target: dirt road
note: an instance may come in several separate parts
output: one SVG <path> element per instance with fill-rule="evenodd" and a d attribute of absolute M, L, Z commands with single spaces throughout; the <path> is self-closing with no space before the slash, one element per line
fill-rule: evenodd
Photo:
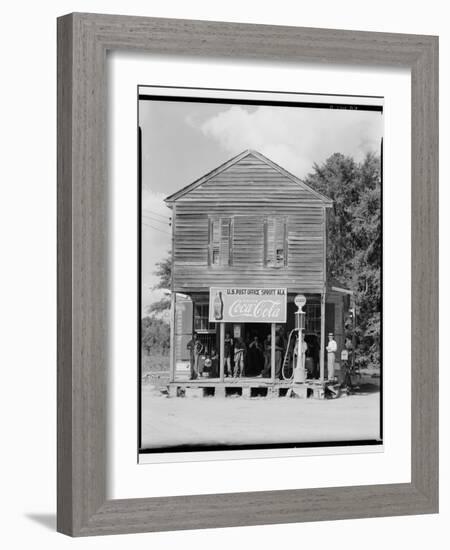
<path fill-rule="evenodd" d="M 233 445 L 271 443 L 332 441 L 362 439 L 375 439 L 379 437 L 379 392 L 356 395 L 330 400 L 276 398 L 270 399 L 246 399 L 241 397 L 213 398 L 166 398 L 150 384 L 142 387 L 142 448 L 154 448 L 179 445 Z"/>

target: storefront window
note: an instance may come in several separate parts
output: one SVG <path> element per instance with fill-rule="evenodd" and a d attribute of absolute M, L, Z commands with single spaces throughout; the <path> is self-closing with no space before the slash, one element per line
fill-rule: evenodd
<path fill-rule="evenodd" d="M 215 323 L 209 323 L 209 303 L 197 304 L 196 302 L 194 309 L 194 331 L 204 331 L 215 332 Z"/>
<path fill-rule="evenodd" d="M 320 304 L 312 303 L 306 305 L 306 333 L 320 333 L 321 323 L 321 308 Z"/>

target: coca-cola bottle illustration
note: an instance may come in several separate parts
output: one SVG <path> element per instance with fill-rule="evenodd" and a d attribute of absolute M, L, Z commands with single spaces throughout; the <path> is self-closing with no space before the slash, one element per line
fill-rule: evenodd
<path fill-rule="evenodd" d="M 218 321 L 223 319 L 223 305 L 222 292 L 218 291 L 215 296 L 213 304 L 214 318 Z"/>

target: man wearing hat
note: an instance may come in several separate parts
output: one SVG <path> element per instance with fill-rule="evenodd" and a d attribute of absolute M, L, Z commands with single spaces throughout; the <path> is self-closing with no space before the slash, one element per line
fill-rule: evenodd
<path fill-rule="evenodd" d="M 337 344 L 334 338 L 333 333 L 328 333 L 328 344 L 326 348 L 328 355 L 328 363 L 327 361 L 328 369 L 328 380 L 332 380 L 335 376 L 334 372 L 335 368 L 335 356 L 337 349 Z"/>

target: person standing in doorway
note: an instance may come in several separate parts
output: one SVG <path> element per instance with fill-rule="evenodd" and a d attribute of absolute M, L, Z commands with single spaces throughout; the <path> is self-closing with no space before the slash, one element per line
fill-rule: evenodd
<path fill-rule="evenodd" d="M 264 365 L 263 350 L 261 345 L 259 341 L 258 335 L 254 335 L 253 338 L 248 347 L 247 362 L 247 367 L 248 367 L 246 372 L 247 376 L 258 376 L 262 372 Z"/>
<path fill-rule="evenodd" d="M 287 348 L 288 342 L 288 337 L 286 333 L 285 326 L 281 325 L 278 330 L 278 339 L 281 344 L 283 351 L 282 349 L 283 357 Z"/>
<path fill-rule="evenodd" d="M 327 364 L 328 368 L 328 380 L 333 380 L 335 377 L 335 355 L 337 351 L 337 344 L 334 338 L 333 333 L 328 333 L 328 344 L 326 348 L 328 360 Z"/>
<path fill-rule="evenodd" d="M 214 348 L 212 348 L 211 355 L 210 360 L 211 358 L 211 366 L 210 377 L 213 378 L 218 378 L 220 373 L 219 372 L 219 360 L 217 352 Z"/>
<path fill-rule="evenodd" d="M 244 364 L 245 344 L 242 338 L 240 337 L 236 339 L 234 350 L 234 377 L 236 378 L 244 375 Z"/>
<path fill-rule="evenodd" d="M 234 343 L 228 331 L 225 336 L 224 343 L 224 364 L 225 376 L 232 376 L 232 359 Z"/>
<path fill-rule="evenodd" d="M 264 378 L 270 378 L 271 374 L 271 336 L 272 335 L 268 334 L 265 339 L 263 347 L 264 367 L 262 372 L 260 376 Z"/>
<path fill-rule="evenodd" d="M 275 341 L 275 378 L 279 379 L 282 377 L 281 372 L 283 358 L 284 352 L 284 345 L 283 336 L 277 333 Z"/>

